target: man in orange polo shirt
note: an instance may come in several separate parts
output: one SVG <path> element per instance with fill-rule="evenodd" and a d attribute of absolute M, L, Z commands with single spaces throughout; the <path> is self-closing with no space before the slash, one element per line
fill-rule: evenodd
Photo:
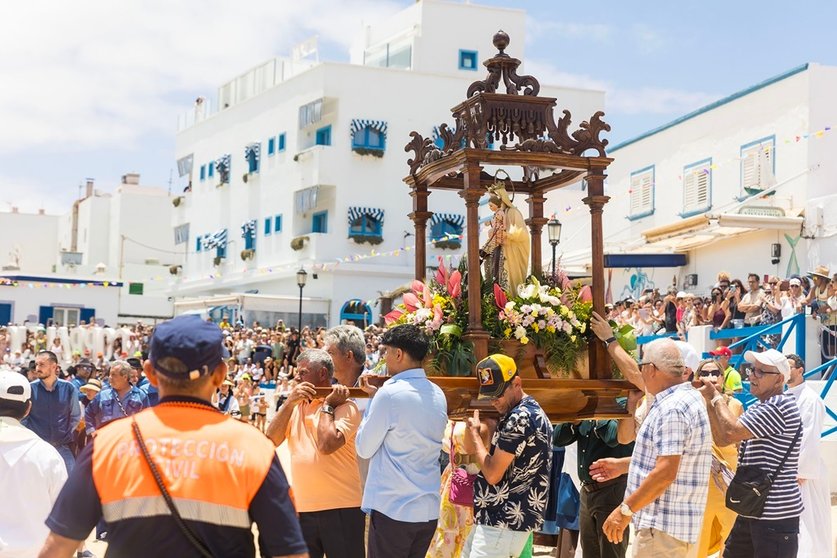
<path fill-rule="evenodd" d="M 361 558 L 365 557 L 364 540 L 365 516 L 360 508 L 362 497 L 355 445 L 355 436 L 362 417 L 355 402 L 348 400 L 348 387 L 333 383 L 333 361 L 328 353 L 321 349 L 307 349 L 298 356 L 296 374 L 300 382 L 290 394 L 268 427 L 267 434 L 277 446 L 287 439 L 289 448 L 294 497 L 304 538 L 311 558 Z M 314 387 L 331 387 L 332 391 L 325 399 L 317 398 Z"/>
<path fill-rule="evenodd" d="M 85 448 L 46 522 L 51 531 L 39 557 L 44 558 L 68 558 L 102 516 L 109 524 L 109 554 L 125 558 L 192 556 L 254 557 L 253 522 L 259 526 L 259 546 L 263 556 L 291 558 L 308 558 L 285 476 L 271 443 L 257 430 L 217 411 L 209 401 L 227 375 L 226 357 L 220 328 L 195 316 L 181 316 L 155 326 L 150 345 L 150 355 L 143 368 L 151 384 L 159 387 L 160 404 L 127 418 L 116 419 L 97 431 L 94 441 Z"/>

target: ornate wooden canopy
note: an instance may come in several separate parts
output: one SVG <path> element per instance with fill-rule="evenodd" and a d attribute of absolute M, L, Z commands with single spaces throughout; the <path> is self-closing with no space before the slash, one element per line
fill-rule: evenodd
<path fill-rule="evenodd" d="M 594 311 L 604 314 L 604 291 L 602 211 L 609 198 L 604 195 L 605 170 L 612 161 L 606 154 L 607 140 L 599 137 L 611 127 L 602 120 L 603 112 L 597 112 L 571 132 L 571 115 L 567 109 L 557 121 L 553 118 L 557 99 L 539 96 L 540 84 L 534 76 L 516 74 L 521 61 L 505 53 L 510 40 L 506 32 L 500 31 L 492 39 L 499 53 L 483 63 L 489 72 L 484 80 L 476 81 L 469 86 L 466 100 L 452 108 L 453 128 L 444 123 L 438 127 L 441 148 L 414 130 L 405 151 L 414 153 L 408 161 L 409 175 L 404 179 L 411 189 L 416 240 L 415 277 L 424 280 L 426 265 L 426 225 L 432 214 L 428 209 L 428 198 L 432 189 L 456 190 L 463 197 L 466 207 L 469 322 L 466 337 L 473 342 L 478 360 L 487 355 L 489 336 L 482 326 L 480 297 L 479 238 L 478 202 L 495 178 L 483 170 L 485 165 L 522 168 L 522 178 L 513 182 L 514 191 L 526 195 L 531 243 L 531 272 L 539 276 L 542 271 L 542 228 L 548 221 L 543 212 L 547 192 L 585 179 L 588 195 L 583 201 L 589 207 L 592 227 L 592 290 Z M 590 343 L 590 379 L 606 379 L 611 377 L 607 353 L 599 343 Z M 490 143 L 499 143 L 499 149 L 489 148 Z"/>

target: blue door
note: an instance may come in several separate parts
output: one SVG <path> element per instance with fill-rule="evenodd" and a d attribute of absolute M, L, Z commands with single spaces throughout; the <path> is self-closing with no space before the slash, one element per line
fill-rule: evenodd
<path fill-rule="evenodd" d="M 95 309 L 89 308 L 81 308 L 80 311 L 80 320 L 82 320 L 86 323 L 89 323 L 90 319 L 95 317 Z"/>
<path fill-rule="evenodd" d="M 12 303 L 0 303 L 0 325 L 6 325 L 12 322 Z"/>
<path fill-rule="evenodd" d="M 52 319 L 53 315 L 53 308 L 50 306 L 39 306 L 39 317 L 38 319 L 40 324 L 46 326 L 48 322 Z"/>

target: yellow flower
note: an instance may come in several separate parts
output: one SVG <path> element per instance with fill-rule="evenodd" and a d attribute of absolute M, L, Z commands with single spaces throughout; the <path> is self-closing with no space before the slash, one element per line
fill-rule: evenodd
<path fill-rule="evenodd" d="M 580 332 L 583 333 L 584 333 L 586 329 L 586 325 L 585 323 L 581 323 L 579 327 Z"/>
<path fill-rule="evenodd" d="M 570 336 L 571 341 L 574 342 L 575 342 L 577 338 L 575 334 L 574 334 Z"/>
<path fill-rule="evenodd" d="M 521 344 L 526 344 L 529 342 L 529 338 L 527 336 L 523 336 L 519 340 Z"/>
<path fill-rule="evenodd" d="M 567 317 L 569 313 L 569 311 L 566 306 L 561 306 L 560 311 L 560 312 L 562 316 Z"/>
<path fill-rule="evenodd" d="M 512 331 L 511 328 L 506 328 L 504 331 L 504 335 L 507 339 L 510 336 Z"/>
<path fill-rule="evenodd" d="M 556 329 L 555 327 L 550 325 L 551 326 L 547 326 L 547 328 L 546 328 L 549 333 L 555 333 Z"/>
<path fill-rule="evenodd" d="M 539 328 L 537 324 L 538 323 L 534 323 L 533 325 L 532 323 L 532 327 L 535 333 L 537 333 L 539 332 Z"/>

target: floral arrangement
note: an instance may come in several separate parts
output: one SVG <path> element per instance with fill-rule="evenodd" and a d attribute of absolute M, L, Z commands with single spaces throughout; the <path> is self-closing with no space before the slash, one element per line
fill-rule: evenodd
<path fill-rule="evenodd" d="M 531 343 L 543 350 L 549 367 L 565 371 L 572 371 L 578 356 L 587 346 L 586 334 L 592 310 L 592 300 L 589 287 L 573 286 L 566 279 L 562 288 L 541 283 L 536 277 L 530 276 L 517 290 L 516 295 L 510 298 L 496 283 L 491 295 L 498 311 L 493 333 L 504 339 L 514 339 L 524 345 Z"/>
<path fill-rule="evenodd" d="M 428 364 L 429 372 L 445 375 L 464 376 L 469 375 L 475 362 L 472 344 L 462 340 L 462 334 L 467 323 L 467 300 L 463 298 L 462 272 L 458 270 L 449 271 L 440 257 L 438 268 L 432 280 L 427 283 L 416 280 L 411 284 L 410 290 L 403 295 L 401 303 L 383 319 L 388 327 L 403 324 L 412 324 L 421 327 L 431 342 L 430 352 L 431 360 Z"/>

